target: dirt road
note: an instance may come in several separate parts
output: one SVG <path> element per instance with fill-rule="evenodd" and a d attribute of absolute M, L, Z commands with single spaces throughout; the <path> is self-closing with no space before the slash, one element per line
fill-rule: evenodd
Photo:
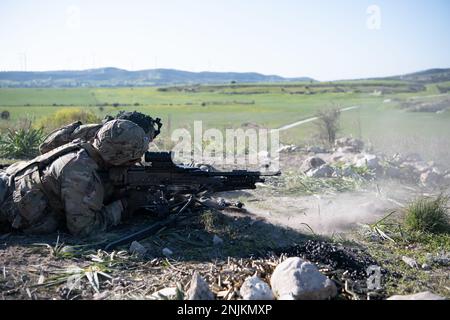
<path fill-rule="evenodd" d="M 310 118 L 309 118 L 295 122 L 294 123 L 288 124 L 276 129 L 272 129 L 271 132 L 278 131 L 284 131 L 304 124 L 307 123 L 314 121 L 318 119 L 318 117 L 312 117 Z M 360 106 L 354 106 L 350 107 L 344 108 L 339 111 L 344 112 L 360 108 Z"/>

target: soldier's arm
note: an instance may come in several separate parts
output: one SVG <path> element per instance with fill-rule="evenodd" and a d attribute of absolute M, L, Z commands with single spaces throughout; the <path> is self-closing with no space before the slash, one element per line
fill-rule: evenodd
<path fill-rule="evenodd" d="M 71 139 L 69 142 L 74 140 L 77 139 L 81 139 L 88 142 L 94 139 L 96 134 L 98 131 L 102 126 L 102 124 L 85 124 L 87 125 L 82 125 L 76 128 L 71 135 Z"/>
<path fill-rule="evenodd" d="M 106 230 L 108 227 L 116 225 L 120 222 L 122 216 L 123 208 L 121 201 L 115 201 L 106 206 L 103 204 L 104 198 L 104 188 L 95 170 L 95 163 L 84 153 L 80 153 L 80 156 L 65 167 L 62 177 L 61 186 L 61 194 L 65 209 L 67 227 L 72 234 L 79 236 L 88 236 L 96 232 Z"/>
<path fill-rule="evenodd" d="M 65 126 L 61 128 L 57 129 L 52 132 L 45 138 L 43 142 L 39 147 L 41 154 L 43 154 L 72 141 L 72 133 L 83 124 L 79 121 Z"/>

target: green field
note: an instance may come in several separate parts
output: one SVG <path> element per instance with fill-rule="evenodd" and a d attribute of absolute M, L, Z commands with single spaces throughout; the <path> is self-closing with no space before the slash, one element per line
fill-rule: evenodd
<path fill-rule="evenodd" d="M 375 147 L 391 153 L 399 152 L 418 152 L 430 159 L 444 158 L 450 161 L 450 109 L 440 113 L 430 112 L 411 112 L 399 108 L 401 103 L 413 99 L 431 99 L 440 93 L 437 89 L 438 84 L 420 85 L 399 81 L 366 80 L 368 81 L 346 81 L 329 83 L 267 84 L 183 86 L 162 88 L 149 87 L 129 88 L 50 88 L 28 89 L 0 88 L 0 111 L 8 110 L 11 116 L 10 120 L 2 120 L 1 128 L 12 127 L 17 120 L 27 118 L 34 121 L 53 113 L 61 108 L 79 108 L 91 110 L 100 116 L 117 113 L 118 110 L 135 110 L 140 111 L 163 119 L 166 139 L 169 130 L 181 127 L 191 129 L 195 120 L 202 120 L 204 128 L 215 127 L 220 129 L 241 127 L 246 124 L 255 124 L 269 128 L 275 128 L 313 116 L 321 108 L 358 106 L 359 108 L 342 114 L 342 135 L 349 134 L 371 142 Z M 314 138 L 317 133 L 317 128 L 313 122 L 281 132 L 282 143 L 301 144 Z"/>

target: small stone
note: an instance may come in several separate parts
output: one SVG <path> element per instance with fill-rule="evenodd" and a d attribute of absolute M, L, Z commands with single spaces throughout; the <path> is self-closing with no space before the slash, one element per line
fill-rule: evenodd
<path fill-rule="evenodd" d="M 274 295 L 284 299 L 291 295 L 294 300 L 326 300 L 337 295 L 337 288 L 333 281 L 321 273 L 315 265 L 298 257 L 291 257 L 279 264 L 275 269 L 271 277 L 271 285 Z"/>
<path fill-rule="evenodd" d="M 214 295 L 211 291 L 207 283 L 200 275 L 196 270 L 191 280 L 189 288 L 186 294 L 187 298 L 187 300 L 214 300 Z"/>
<path fill-rule="evenodd" d="M 244 300 L 274 300 L 274 296 L 272 291 L 269 285 L 258 277 L 256 275 L 247 278 L 244 282 L 240 289 L 240 294 Z"/>
<path fill-rule="evenodd" d="M 370 169 L 379 169 L 380 167 L 379 158 L 375 155 L 369 154 L 365 154 L 361 157 L 359 156 L 355 158 L 355 166 L 358 167 L 366 167 Z"/>
<path fill-rule="evenodd" d="M 93 299 L 96 300 L 104 300 L 108 298 L 110 294 L 110 292 L 108 291 L 104 291 L 100 293 L 96 293 L 93 295 Z"/>
<path fill-rule="evenodd" d="M 362 151 L 364 147 L 364 142 L 358 139 L 353 138 L 349 137 L 345 137 L 343 138 L 337 139 L 335 142 L 335 146 L 339 148 L 345 148 L 348 152 L 352 152 L 357 153 Z"/>
<path fill-rule="evenodd" d="M 402 256 L 402 261 L 406 263 L 408 265 L 413 268 L 419 268 L 418 263 L 414 259 L 404 256 Z"/>
<path fill-rule="evenodd" d="M 421 183 L 425 186 L 434 186 L 440 184 L 441 181 L 443 177 L 435 170 L 430 170 L 425 172 L 420 175 L 420 179 Z"/>
<path fill-rule="evenodd" d="M 424 270 L 431 270 L 431 269 L 430 265 L 426 264 L 425 262 L 424 264 L 422 264 L 421 268 Z"/>
<path fill-rule="evenodd" d="M 435 255 L 429 253 L 426 255 L 426 259 L 427 263 L 442 266 L 449 266 L 450 264 L 450 253 L 440 252 L 442 253 L 438 253 Z"/>
<path fill-rule="evenodd" d="M 222 240 L 219 236 L 215 235 L 214 234 L 213 241 L 214 246 L 219 246 L 223 245 L 223 241 L 224 243 L 223 238 Z"/>
<path fill-rule="evenodd" d="M 174 300 L 177 295 L 177 288 L 175 287 L 167 287 L 151 294 L 150 299 L 157 300 Z"/>
<path fill-rule="evenodd" d="M 162 252 L 164 256 L 168 257 L 173 255 L 173 251 L 172 250 L 168 248 L 164 248 L 163 250 L 162 248 Z"/>
<path fill-rule="evenodd" d="M 395 295 L 388 298 L 387 300 L 445 300 L 447 299 L 443 297 L 432 293 L 428 291 L 424 291 L 426 292 L 421 292 L 416 294 L 408 295 Z"/>
<path fill-rule="evenodd" d="M 130 246 L 129 251 L 131 254 L 144 255 L 146 254 L 147 250 L 144 246 L 137 241 L 133 241 Z"/>

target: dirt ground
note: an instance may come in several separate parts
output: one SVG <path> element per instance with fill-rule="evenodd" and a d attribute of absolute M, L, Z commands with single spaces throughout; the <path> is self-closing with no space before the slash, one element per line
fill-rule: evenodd
<path fill-rule="evenodd" d="M 144 254 L 130 253 L 128 244 L 111 251 L 104 251 L 104 244 L 138 230 L 154 222 L 153 218 L 146 216 L 137 217 L 108 232 L 86 240 L 81 240 L 64 233 L 41 236 L 28 236 L 18 233 L 0 235 L 0 299 L 154 299 L 153 293 L 161 289 L 178 287 L 180 292 L 185 291 L 194 271 L 198 271 L 207 281 L 218 299 L 239 299 L 239 289 L 246 277 L 257 274 L 269 283 L 271 273 L 279 262 L 288 256 L 300 256 L 313 262 L 337 284 L 339 292 L 337 299 L 384 299 L 395 291 L 395 285 L 377 290 L 368 290 L 366 269 L 370 266 L 380 266 L 384 283 L 412 282 L 416 284 L 404 292 L 431 289 L 448 296 L 450 283 L 445 268 L 436 268 L 424 278 L 422 273 L 412 275 L 409 270 L 399 270 L 393 266 L 400 257 L 396 250 L 389 259 L 378 253 L 387 250 L 383 244 L 357 240 L 353 235 L 363 224 L 370 224 L 380 219 L 392 208 L 400 206 L 420 191 L 398 183 L 393 182 L 380 185 L 374 182 L 355 192 L 315 195 L 285 195 L 282 190 L 276 191 L 262 187 L 254 191 L 229 193 L 222 196 L 243 201 L 246 205 L 244 210 L 199 210 L 191 213 L 190 218 L 175 226 L 163 228 L 153 235 L 139 242 L 147 249 Z M 285 168 L 297 161 L 294 156 L 284 160 Z M 214 243 L 214 236 L 221 238 L 222 243 Z M 163 249 L 170 249 L 171 255 L 163 254 Z M 436 280 L 427 282 L 430 277 Z"/>
<path fill-rule="evenodd" d="M 316 236 L 308 236 L 291 229 L 273 225 L 254 215 L 240 212 L 214 212 L 208 211 L 194 217 L 187 223 L 162 231 L 140 243 L 148 249 L 144 255 L 129 254 L 124 246 L 122 251 L 106 252 L 100 249 L 75 246 L 87 244 L 65 234 L 60 234 L 57 245 L 55 235 L 40 237 L 28 237 L 17 234 L 2 236 L 0 251 L 1 268 L 0 287 L 1 299 L 149 299 L 155 291 L 165 288 L 178 286 L 185 289 L 194 271 L 199 271 L 207 280 L 219 299 L 239 299 L 239 288 L 245 278 L 256 273 L 268 281 L 271 273 L 279 261 L 289 256 L 301 256 L 317 263 L 320 269 L 340 284 L 340 298 L 366 297 L 365 270 L 376 261 L 359 249 L 346 247 L 341 244 L 330 242 Z M 135 222 L 91 241 L 101 242 L 106 238 L 113 239 L 140 226 Z M 161 252 L 165 247 L 173 251 L 173 257 L 165 257 Z M 224 240 L 222 245 L 213 245 L 214 234 Z M 350 292 L 343 290 L 346 282 L 355 286 L 356 292 L 347 288 Z M 74 279 L 79 279 L 79 285 L 72 288 Z M 149 219 L 141 218 L 140 224 L 147 223 Z"/>

